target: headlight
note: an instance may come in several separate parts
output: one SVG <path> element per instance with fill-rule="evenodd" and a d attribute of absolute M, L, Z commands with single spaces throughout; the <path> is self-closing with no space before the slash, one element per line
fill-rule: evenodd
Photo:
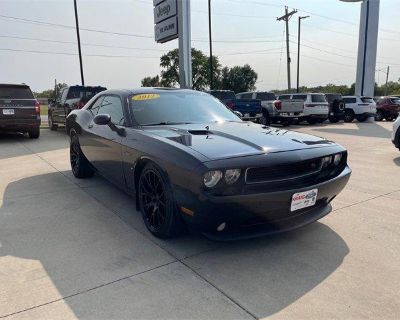
<path fill-rule="evenodd" d="M 325 156 L 327 157 L 323 157 L 322 160 L 322 167 L 324 168 L 328 166 L 331 162 L 332 158 L 331 156 Z"/>
<path fill-rule="evenodd" d="M 225 171 L 225 180 L 227 184 L 232 184 L 237 181 L 240 176 L 241 170 L 239 169 L 230 169 Z"/>
<path fill-rule="evenodd" d="M 203 179 L 204 181 L 204 185 L 209 188 L 211 188 L 215 186 L 220 180 L 222 177 L 222 172 L 218 170 L 214 170 L 216 171 L 210 171 L 205 174 Z"/>
<path fill-rule="evenodd" d="M 337 153 L 334 157 L 334 158 L 333 162 L 335 166 L 338 166 L 340 163 L 342 158 L 342 154 L 340 152 L 338 155 Z"/>

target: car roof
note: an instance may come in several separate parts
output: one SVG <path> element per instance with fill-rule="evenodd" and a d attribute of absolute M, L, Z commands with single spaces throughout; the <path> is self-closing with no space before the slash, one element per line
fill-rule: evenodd
<path fill-rule="evenodd" d="M 0 86 L 3 87 L 14 87 L 29 88 L 29 86 L 25 84 L 13 84 L 7 83 L 9 84 L 3 83 L 4 84 L 0 83 Z"/>

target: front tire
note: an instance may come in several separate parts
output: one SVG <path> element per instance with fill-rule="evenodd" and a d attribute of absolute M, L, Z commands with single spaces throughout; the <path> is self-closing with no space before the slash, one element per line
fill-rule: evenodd
<path fill-rule="evenodd" d="M 264 111 L 263 110 L 262 116 L 259 121 L 261 122 L 259 123 L 266 126 L 270 126 L 271 122 L 268 112 Z"/>
<path fill-rule="evenodd" d="M 75 133 L 71 136 L 70 151 L 70 162 L 73 175 L 77 178 L 88 178 L 94 176 L 94 171 L 89 162 L 84 155 L 81 150 L 78 138 Z"/>
<path fill-rule="evenodd" d="M 336 123 L 340 120 L 335 116 L 330 116 L 329 119 L 330 123 Z"/>
<path fill-rule="evenodd" d="M 48 115 L 48 123 L 50 130 L 55 131 L 58 129 L 58 125 L 54 124 L 54 122 L 53 118 L 52 113 L 49 112 Z"/>
<path fill-rule="evenodd" d="M 155 236 L 161 238 L 170 238 L 179 235 L 182 230 L 182 222 L 177 213 L 177 208 L 171 187 L 165 175 L 158 166 L 152 163 L 148 163 L 142 171 L 138 183 L 138 197 L 139 207 L 145 224 L 148 230 Z"/>
<path fill-rule="evenodd" d="M 381 110 L 377 110 L 375 117 L 375 121 L 382 121 L 384 118 L 383 112 Z"/>
<path fill-rule="evenodd" d="M 354 118 L 354 113 L 350 110 L 345 110 L 344 118 L 344 122 L 349 123 L 353 122 Z"/>
<path fill-rule="evenodd" d="M 28 133 L 30 139 L 38 139 L 40 135 L 40 127 L 36 127 L 36 128 L 30 130 Z"/>
<path fill-rule="evenodd" d="M 312 118 L 308 118 L 310 119 L 307 119 L 307 121 L 309 125 L 313 125 L 317 123 L 317 120 Z"/>
<path fill-rule="evenodd" d="M 368 118 L 368 116 L 363 115 L 361 116 L 357 116 L 356 118 L 358 122 L 365 122 Z"/>

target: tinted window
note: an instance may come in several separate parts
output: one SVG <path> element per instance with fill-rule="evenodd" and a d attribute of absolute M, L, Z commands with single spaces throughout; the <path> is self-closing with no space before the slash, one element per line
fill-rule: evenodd
<path fill-rule="evenodd" d="M 316 103 L 323 102 L 327 102 L 326 97 L 325 99 L 325 95 L 321 94 L 312 94 L 311 97 L 311 101 L 314 102 L 318 102 Z"/>
<path fill-rule="evenodd" d="M 217 98 L 221 100 L 225 100 L 232 99 L 232 100 L 236 99 L 235 93 L 232 91 L 211 91 L 210 94 Z"/>
<path fill-rule="evenodd" d="M 100 114 L 107 114 L 111 116 L 111 121 L 115 124 L 120 125 L 124 125 L 125 121 L 123 110 L 123 107 L 120 98 L 117 96 L 109 95 L 111 96 L 105 96 L 101 104 L 100 108 L 98 112 Z"/>
<path fill-rule="evenodd" d="M 343 99 L 346 104 L 349 103 L 356 103 L 356 98 L 343 98 Z"/>
<path fill-rule="evenodd" d="M 240 99 L 252 99 L 252 95 L 254 94 L 250 93 L 245 93 L 243 94 L 242 94 Z"/>
<path fill-rule="evenodd" d="M 307 95 L 293 95 L 292 98 L 293 99 L 306 101 L 307 99 Z"/>
<path fill-rule="evenodd" d="M 144 125 L 164 123 L 208 123 L 220 121 L 241 121 L 237 116 L 223 105 L 220 101 L 205 93 L 179 92 L 164 92 L 155 94 L 136 94 L 130 98 L 131 107 L 135 121 L 140 125 Z"/>
<path fill-rule="evenodd" d="M 257 93 L 256 95 L 256 99 L 258 99 L 264 101 L 276 100 L 276 97 L 274 93 L 262 92 L 261 93 Z"/>
<path fill-rule="evenodd" d="M 277 99 L 282 100 L 289 100 L 290 99 L 290 95 L 281 95 L 277 97 L 279 98 Z"/>
<path fill-rule="evenodd" d="M 374 100 L 371 98 L 366 97 L 362 97 L 361 99 L 363 103 L 374 103 Z"/>
<path fill-rule="evenodd" d="M 0 99 L 34 99 L 34 97 L 29 87 L 19 86 L 0 86 Z"/>
<path fill-rule="evenodd" d="M 97 115 L 99 110 L 104 97 L 105 96 L 102 96 L 98 98 L 88 109 L 93 115 L 94 116 L 96 116 Z"/>

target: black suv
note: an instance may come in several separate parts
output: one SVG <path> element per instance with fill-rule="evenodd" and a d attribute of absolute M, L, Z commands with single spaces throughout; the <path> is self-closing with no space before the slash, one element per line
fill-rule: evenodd
<path fill-rule="evenodd" d="M 342 97 L 342 95 L 333 93 L 328 93 L 326 94 L 325 95 L 327 100 L 329 104 L 329 121 L 332 123 L 336 123 L 340 120 L 344 120 L 345 103 Z"/>
<path fill-rule="evenodd" d="M 49 126 L 51 130 L 57 130 L 59 124 L 65 126 L 65 120 L 68 115 L 71 111 L 76 109 L 80 109 L 94 96 L 98 93 L 102 91 L 107 90 L 107 88 L 99 86 L 79 86 L 77 85 L 64 88 L 60 90 L 55 99 L 49 99 L 48 120 Z"/>
<path fill-rule="evenodd" d="M 17 132 L 27 132 L 30 138 L 35 139 L 39 137 L 41 120 L 40 113 L 40 106 L 38 102 L 35 98 L 29 86 L 24 84 L 0 84 L 0 131 Z"/>

